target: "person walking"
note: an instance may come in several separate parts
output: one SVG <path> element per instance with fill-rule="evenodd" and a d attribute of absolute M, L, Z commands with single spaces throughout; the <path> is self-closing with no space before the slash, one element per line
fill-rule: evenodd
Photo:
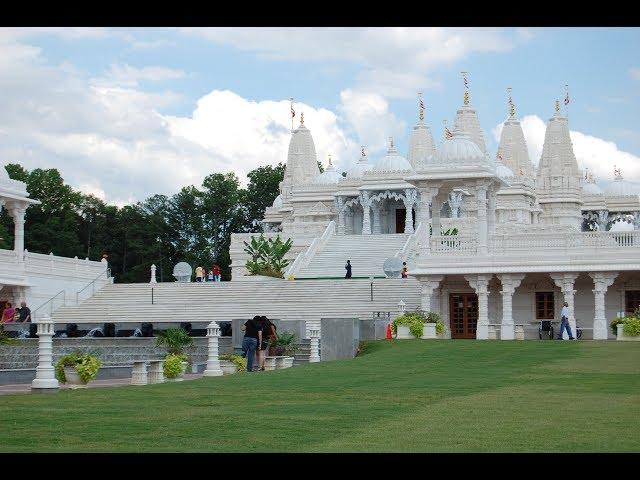
<path fill-rule="evenodd" d="M 401 273 L 401 277 L 404 278 L 408 278 L 408 270 L 406 262 L 403 262 L 403 265 Z"/>
<path fill-rule="evenodd" d="M 352 267 L 350 261 L 351 260 L 347 260 L 347 264 L 345 265 L 346 273 L 345 278 L 348 279 L 352 278 Z"/>
<path fill-rule="evenodd" d="M 574 340 L 569 322 L 569 314 L 568 303 L 564 302 L 561 312 L 561 320 L 559 336 L 558 335 L 557 340 L 562 340 L 563 332 L 565 327 L 570 340 Z"/>
<path fill-rule="evenodd" d="M 254 318 L 246 321 L 244 325 L 245 329 L 245 332 L 242 344 L 243 355 L 247 360 L 247 372 L 252 372 L 255 358 L 256 350 L 262 341 L 262 327 L 260 324 L 260 316 L 254 316 Z"/>
<path fill-rule="evenodd" d="M 202 282 L 204 275 L 204 271 L 203 267 L 199 266 L 198 266 L 195 271 L 196 278 L 196 282 Z"/>
<path fill-rule="evenodd" d="M 215 264 L 213 267 L 213 269 L 214 281 L 219 282 L 221 281 L 221 270 L 219 266 L 220 265 Z"/>
<path fill-rule="evenodd" d="M 258 366 L 260 371 L 265 371 L 265 366 L 266 358 L 268 350 L 270 344 L 274 344 L 277 338 L 276 329 L 275 325 L 265 316 L 261 316 L 262 332 L 262 341 L 257 351 L 258 361 Z"/>

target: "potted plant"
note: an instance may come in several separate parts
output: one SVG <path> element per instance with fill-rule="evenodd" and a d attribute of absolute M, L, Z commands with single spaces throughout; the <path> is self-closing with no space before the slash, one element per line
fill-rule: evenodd
<path fill-rule="evenodd" d="M 391 325 L 392 331 L 396 336 L 397 339 L 401 339 L 420 338 L 423 334 L 423 328 L 425 316 L 419 312 L 408 312 L 394 319 Z"/>
<path fill-rule="evenodd" d="M 73 352 L 62 357 L 56 362 L 55 369 L 55 375 L 60 383 L 68 383 L 71 389 L 83 388 L 87 388 L 87 384 L 96 377 L 98 371 L 102 364 L 97 357 L 87 353 L 77 352 Z"/>
<path fill-rule="evenodd" d="M 247 360 L 241 356 L 236 354 L 227 353 L 219 355 L 220 365 L 222 371 L 224 375 L 233 374 L 237 372 L 242 372 L 246 371 Z"/>
<path fill-rule="evenodd" d="M 274 344 L 269 346 L 269 357 L 275 357 L 275 359 L 272 363 L 268 357 L 265 363 L 265 369 L 282 368 L 290 368 L 293 364 L 295 351 L 298 351 L 297 343 L 295 334 L 286 331 L 279 334 Z M 269 364 L 269 368 L 267 368 L 267 363 Z"/>
<path fill-rule="evenodd" d="M 252 236 L 250 243 L 244 242 L 244 251 L 252 258 L 245 263 L 250 276 L 266 276 L 278 278 L 284 278 L 283 272 L 290 262 L 284 258 L 291 248 L 293 243 L 290 238 L 285 242 L 282 241 L 279 235 L 274 239 L 272 238 L 266 239 L 262 233 L 258 238 Z"/>
<path fill-rule="evenodd" d="M 625 317 L 622 322 L 618 322 L 616 326 L 617 332 L 617 340 L 626 341 L 640 341 L 640 318 L 635 316 L 633 317 Z"/>
<path fill-rule="evenodd" d="M 186 365 L 188 364 L 186 355 L 173 353 L 168 354 L 163 362 L 163 371 L 165 378 L 171 381 L 182 381 L 185 379 L 183 377 L 186 369 Z"/>
<path fill-rule="evenodd" d="M 443 334 L 444 334 L 445 328 L 443 323 L 439 314 L 435 312 L 426 312 L 426 314 L 423 314 L 424 318 L 423 330 L 421 338 L 424 339 L 434 339 Z"/>
<path fill-rule="evenodd" d="M 177 328 L 173 329 L 169 329 L 159 332 L 156 342 L 156 346 L 166 348 L 168 355 L 165 359 L 165 364 L 170 355 L 176 355 L 181 357 L 182 373 L 179 377 L 182 378 L 189 364 L 188 357 L 184 352 L 187 347 L 193 346 L 193 340 L 185 330 L 181 328 Z M 174 358 L 172 362 L 176 361 Z"/>

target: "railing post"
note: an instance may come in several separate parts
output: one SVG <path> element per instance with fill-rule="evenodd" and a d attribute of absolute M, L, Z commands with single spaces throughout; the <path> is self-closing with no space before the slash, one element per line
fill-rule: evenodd
<path fill-rule="evenodd" d="M 220 365 L 218 354 L 218 346 L 220 334 L 220 329 L 218 325 L 214 320 L 207 326 L 208 350 L 208 354 L 206 370 L 203 372 L 203 376 L 219 376 L 223 375 Z"/>
<path fill-rule="evenodd" d="M 310 353 L 309 362 L 312 363 L 320 362 L 319 349 L 320 329 L 316 327 L 312 327 L 309 332 L 310 334 Z M 375 332 L 375 325 L 374 330 Z"/>
<path fill-rule="evenodd" d="M 55 376 L 55 372 L 52 363 L 53 356 L 52 353 L 52 337 L 54 333 L 54 324 L 52 320 L 49 316 L 44 316 L 42 320 L 37 322 L 37 333 L 39 338 L 38 343 L 38 355 L 39 353 L 38 365 L 36 369 L 36 377 L 32 382 L 31 389 L 59 389 L 59 383 Z"/>

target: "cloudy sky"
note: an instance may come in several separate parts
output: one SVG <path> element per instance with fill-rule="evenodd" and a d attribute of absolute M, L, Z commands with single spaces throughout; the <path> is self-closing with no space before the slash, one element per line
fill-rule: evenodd
<path fill-rule="evenodd" d="M 24 29 L 0 28 L 0 158 L 3 163 L 20 163 L 28 169 L 58 167 L 66 181 L 77 188 L 119 205 L 144 199 L 154 193 L 172 194 L 188 184 L 198 185 L 208 173 L 234 171 L 245 182 L 245 174 L 257 166 L 285 161 L 291 125 L 288 99 L 294 96 L 297 115 L 303 110 L 321 161 L 330 154 L 341 170 L 357 159 L 360 145 L 366 145 L 372 162 L 384 155 L 387 138 L 394 135 L 396 145 L 406 154 L 409 130 L 417 119 L 416 93 L 422 90 L 427 108 L 426 117 L 438 142 L 442 138 L 443 118 L 452 122 L 464 94 L 460 72 L 468 70 L 472 105 L 477 108 L 489 151 L 495 156 L 501 125 L 507 114 L 506 89 L 512 87 L 518 115 L 522 120 L 532 162 L 538 164 L 546 121 L 553 112 L 555 99 L 563 99 L 565 83 L 570 87 L 569 115 L 573 143 L 581 168 L 589 167 L 602 187 L 613 178 L 613 165 L 620 167 L 626 179 L 640 183 L 640 28 L 457 29 L 451 28 L 324 28 L 108 29 L 98 28 Z"/>

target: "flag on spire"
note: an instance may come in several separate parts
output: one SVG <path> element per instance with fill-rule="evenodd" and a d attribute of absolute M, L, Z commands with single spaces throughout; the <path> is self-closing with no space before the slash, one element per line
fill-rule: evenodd
<path fill-rule="evenodd" d="M 445 139 L 449 139 L 453 138 L 453 134 L 451 132 L 448 128 L 447 124 L 447 120 L 445 120 L 443 121 L 444 125 L 444 131 Z"/>
<path fill-rule="evenodd" d="M 570 99 L 568 91 L 568 88 L 566 94 L 564 101 L 565 106 L 566 106 L 570 103 Z"/>
<path fill-rule="evenodd" d="M 468 85 L 467 72 L 461 72 L 463 76 L 464 84 L 465 88 L 464 97 L 464 105 L 469 105 L 469 89 Z"/>

